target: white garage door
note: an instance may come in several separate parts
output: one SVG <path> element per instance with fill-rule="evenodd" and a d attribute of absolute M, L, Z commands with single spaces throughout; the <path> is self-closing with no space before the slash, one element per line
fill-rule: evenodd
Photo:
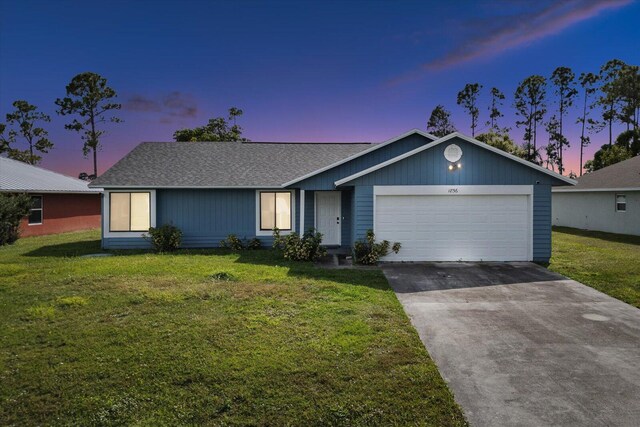
<path fill-rule="evenodd" d="M 403 245 L 398 255 L 392 254 L 386 257 L 384 261 L 524 261 L 531 260 L 531 220 L 529 194 L 467 194 L 458 188 L 459 194 L 376 194 L 374 229 L 378 240 L 398 241 Z"/>

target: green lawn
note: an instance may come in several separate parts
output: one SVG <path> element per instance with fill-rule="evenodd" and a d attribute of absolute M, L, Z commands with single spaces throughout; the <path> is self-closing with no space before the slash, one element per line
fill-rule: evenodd
<path fill-rule="evenodd" d="M 553 232 L 553 254 L 549 268 L 557 272 L 623 301 L 640 308 L 640 237 L 588 231 L 557 227 Z"/>
<path fill-rule="evenodd" d="M 126 254 L 105 258 L 82 258 L 77 255 L 99 252 L 98 231 L 22 239 L 12 246 L 0 249 L 0 425 L 120 425 L 124 424 L 147 425 L 465 425 L 464 418 L 382 274 L 376 270 L 321 270 L 310 265 L 284 262 L 268 250 L 237 254 L 221 251 L 186 251 L 174 255 Z"/>

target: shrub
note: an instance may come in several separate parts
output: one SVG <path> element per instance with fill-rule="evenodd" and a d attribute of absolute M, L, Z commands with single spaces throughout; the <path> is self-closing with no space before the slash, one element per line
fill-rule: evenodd
<path fill-rule="evenodd" d="M 218 272 L 208 276 L 214 281 L 232 281 L 236 280 L 234 276 L 230 273 L 226 272 Z"/>
<path fill-rule="evenodd" d="M 220 247 L 224 248 L 228 248 L 232 250 L 233 251 L 239 251 L 245 248 L 244 247 L 242 240 L 239 238 L 234 234 L 229 234 L 226 239 L 221 240 L 220 243 Z"/>
<path fill-rule="evenodd" d="M 390 250 L 397 254 L 401 250 L 401 245 L 398 241 L 392 244 L 386 240 L 376 243 L 374 231 L 370 229 L 367 232 L 365 241 L 356 241 L 354 245 L 354 261 L 357 263 L 367 265 L 375 265 L 381 257 L 388 255 Z"/>
<path fill-rule="evenodd" d="M 246 245 L 246 248 L 250 250 L 254 250 L 259 249 L 262 247 L 261 241 L 257 238 L 251 238 Z"/>
<path fill-rule="evenodd" d="M 31 205 L 31 198 L 26 194 L 15 195 L 11 194 L 0 193 L 0 246 L 14 243 L 19 237 L 19 226 L 21 221 L 29 212 Z"/>
<path fill-rule="evenodd" d="M 154 251 L 161 253 L 174 251 L 180 247 L 182 236 L 182 231 L 177 227 L 170 224 L 165 224 L 157 228 L 151 227 L 148 232 L 144 237 L 151 242 Z"/>
<path fill-rule="evenodd" d="M 285 259 L 296 261 L 314 261 L 326 255 L 327 251 L 321 244 L 322 240 L 322 234 L 311 228 L 301 237 L 296 233 L 292 233 L 283 237 L 279 235 L 279 230 L 274 230 L 274 248 L 281 250 Z"/>

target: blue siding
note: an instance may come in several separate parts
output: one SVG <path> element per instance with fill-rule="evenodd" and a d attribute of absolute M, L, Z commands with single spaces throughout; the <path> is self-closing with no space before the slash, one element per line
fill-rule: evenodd
<path fill-rule="evenodd" d="M 418 134 L 413 134 L 404 138 L 394 142 L 386 146 L 375 150 L 362 156 L 314 176 L 295 184 L 294 187 L 309 190 L 331 190 L 335 189 L 334 182 L 340 179 L 368 168 L 431 142 L 432 140 Z"/>
<path fill-rule="evenodd" d="M 357 186 L 354 190 L 354 203 L 355 221 L 352 241 L 361 240 L 365 238 L 368 229 L 373 229 L 373 186 Z"/>
<path fill-rule="evenodd" d="M 156 190 L 156 225 L 172 224 L 181 229 L 183 233 L 182 246 L 187 248 L 210 247 L 219 247 L 219 242 L 230 234 L 234 234 L 241 238 L 250 239 L 256 237 L 256 192 L 252 189 L 184 189 L 166 190 Z M 109 249 L 146 248 L 150 246 L 148 242 L 140 238 L 103 238 L 103 247 Z M 295 191 L 295 228 L 299 223 L 299 191 Z M 272 242 L 272 236 L 257 236 L 262 242 L 264 246 L 270 246 Z"/>
<path fill-rule="evenodd" d="M 367 229 L 373 228 L 373 185 L 534 185 L 533 216 L 533 261 L 547 262 L 551 255 L 551 186 L 562 183 L 558 179 L 460 139 L 451 140 L 463 149 L 463 156 L 461 160 L 462 168 L 452 172 L 448 170 L 449 163 L 444 157 L 444 150 L 449 143 L 445 143 L 417 154 L 354 180 L 346 184 L 355 186 L 353 203 L 354 217 L 352 228 L 352 241 L 364 239 Z"/>
<path fill-rule="evenodd" d="M 534 185 L 538 180 L 540 184 L 550 185 L 565 184 L 555 178 L 500 155 L 460 139 L 456 138 L 448 142 L 441 144 L 349 182 L 345 185 L 367 186 L 374 185 Z M 462 168 L 453 172 L 448 170 L 449 163 L 444 157 L 444 150 L 451 142 L 461 147 L 463 154 L 461 161 Z"/>
<path fill-rule="evenodd" d="M 533 215 L 533 260 L 537 262 L 548 262 L 551 256 L 551 237 L 552 233 L 551 222 L 551 208 L 552 194 L 550 185 L 534 185 Z"/>
<path fill-rule="evenodd" d="M 315 195 L 313 191 L 305 191 L 305 219 L 304 228 L 303 232 L 305 232 L 309 229 L 315 227 Z"/>

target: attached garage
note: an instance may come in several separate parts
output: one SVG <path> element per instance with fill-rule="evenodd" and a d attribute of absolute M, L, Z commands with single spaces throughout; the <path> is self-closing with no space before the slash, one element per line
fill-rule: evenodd
<path fill-rule="evenodd" d="M 573 180 L 466 136 L 454 133 L 389 160 L 336 181 L 335 188 L 353 193 L 351 210 L 354 214 L 351 226 L 351 242 L 364 239 L 368 230 L 373 230 L 377 239 L 401 243 L 402 247 L 398 254 L 391 254 L 382 261 L 525 261 L 548 262 L 551 256 L 551 187 L 560 185 L 575 184 Z"/>
<path fill-rule="evenodd" d="M 402 242 L 402 252 L 386 257 L 388 261 L 532 261 L 532 186 L 458 186 L 450 188 L 438 186 L 375 186 L 374 191 L 374 232 L 379 239 Z"/>

